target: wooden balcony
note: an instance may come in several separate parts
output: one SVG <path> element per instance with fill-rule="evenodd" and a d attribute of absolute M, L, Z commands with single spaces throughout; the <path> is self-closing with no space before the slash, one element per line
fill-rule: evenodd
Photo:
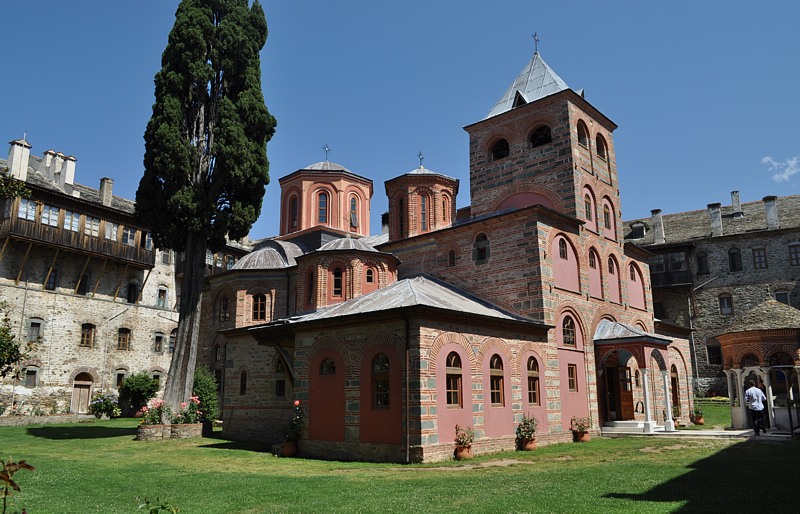
<path fill-rule="evenodd" d="M 10 238 L 63 249 L 69 251 L 113 260 L 141 268 L 152 268 L 155 264 L 155 251 L 140 247 L 127 245 L 100 237 L 89 236 L 82 233 L 42 224 L 34 221 L 22 220 L 12 218 L 0 220 L 0 238 Z"/>
<path fill-rule="evenodd" d="M 692 285 L 692 277 L 690 272 L 682 270 L 683 271 L 676 271 L 657 273 L 651 273 L 651 282 L 653 288 L 687 285 Z"/>

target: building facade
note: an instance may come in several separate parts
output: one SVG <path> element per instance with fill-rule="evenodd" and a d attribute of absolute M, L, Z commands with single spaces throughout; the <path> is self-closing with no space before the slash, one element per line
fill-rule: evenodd
<path fill-rule="evenodd" d="M 725 395 L 729 393 L 719 335 L 726 333 L 738 314 L 746 313 L 769 297 L 796 308 L 800 307 L 800 196 L 766 197 L 761 201 L 741 203 L 739 191 L 733 191 L 730 205 L 709 204 L 706 210 L 669 214 L 654 209 L 650 218 L 625 222 L 625 238 L 655 254 L 649 259 L 655 314 L 656 319 L 693 328 L 695 379 L 698 392 L 704 396 Z"/>
<path fill-rule="evenodd" d="M 687 420 L 691 405 L 689 331 L 680 325 L 654 321 L 647 251 L 623 239 L 613 135 L 616 125 L 559 77 L 536 53 L 484 119 L 465 128 L 469 135 L 471 206 L 455 211 L 458 180 L 421 167 L 385 182 L 389 205 L 385 233 L 372 237 L 362 220 L 368 219 L 371 181 L 331 162 L 313 164 L 282 179 L 281 235 L 261 242 L 229 270 L 211 277 L 209 290 L 203 299 L 204 331 L 197 364 L 210 366 L 222 381 L 221 400 L 225 434 L 230 438 L 281 442 L 294 399 L 300 400 L 307 414 L 300 455 L 348 459 L 403 461 L 441 460 L 452 455 L 455 424 L 475 427 L 477 452 L 514 448 L 514 423 L 527 414 L 539 420 L 538 440 L 544 443 L 571 440 L 572 417 L 590 417 L 594 427 L 626 421 L 646 433 L 661 425 L 672 429 L 675 417 Z"/>
<path fill-rule="evenodd" d="M 0 160 L 0 167 L 28 186 L 31 197 L 3 199 L 0 214 L 0 298 L 8 307 L 8 314 L 18 340 L 30 345 L 29 358 L 21 363 L 19 376 L 6 378 L 0 385 L 0 413 L 46 414 L 57 413 L 87 413 L 94 392 L 114 392 L 128 374 L 144 371 L 163 382 L 169 369 L 177 321 L 176 305 L 179 297 L 174 276 L 174 252 L 154 249 L 148 230 L 135 223 L 133 202 L 112 194 L 113 180 L 104 177 L 97 190 L 75 182 L 75 158 L 48 149 L 41 157 L 31 155 L 27 140 L 11 141 L 8 160 Z"/>

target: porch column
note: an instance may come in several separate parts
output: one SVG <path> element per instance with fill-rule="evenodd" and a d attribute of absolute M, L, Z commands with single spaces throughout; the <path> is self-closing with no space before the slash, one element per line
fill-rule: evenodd
<path fill-rule="evenodd" d="M 727 387 L 729 394 L 729 406 L 731 414 L 731 421 L 730 426 L 735 428 L 734 417 L 735 400 L 734 391 L 734 384 L 733 371 L 729 369 L 730 370 L 724 370 L 726 377 L 727 383 Z"/>
<path fill-rule="evenodd" d="M 645 419 L 643 433 L 653 433 L 656 424 L 652 419 L 650 399 L 648 371 L 645 367 L 642 374 L 642 381 L 644 400 Z"/>
<path fill-rule="evenodd" d="M 735 383 L 737 397 L 739 400 L 739 409 L 742 422 L 742 426 L 736 428 L 748 428 L 749 418 L 749 414 L 744 400 L 743 375 L 744 371 L 741 369 L 735 369 L 736 377 L 736 385 Z"/>
<path fill-rule="evenodd" d="M 764 373 L 764 381 L 766 389 L 766 394 L 767 404 L 765 407 L 767 411 L 768 418 L 770 427 L 774 430 L 775 429 L 774 418 L 774 409 L 772 388 L 771 384 L 770 369 L 766 368 L 767 369 L 761 368 Z"/>
<path fill-rule="evenodd" d="M 670 377 L 668 371 L 661 371 L 664 389 L 665 403 L 666 414 L 665 417 L 665 431 L 675 431 L 675 427 L 673 419 L 670 389 Z"/>

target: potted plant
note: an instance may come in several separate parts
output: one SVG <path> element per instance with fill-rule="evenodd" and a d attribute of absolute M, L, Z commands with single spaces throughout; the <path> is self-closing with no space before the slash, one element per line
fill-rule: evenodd
<path fill-rule="evenodd" d="M 282 449 L 282 453 L 284 457 L 294 457 L 297 453 L 297 444 L 302 437 L 303 421 L 304 414 L 300 405 L 300 400 L 294 400 L 294 409 L 286 429 L 285 438 Z"/>
<path fill-rule="evenodd" d="M 702 408 L 696 405 L 693 411 L 694 419 L 694 423 L 697 425 L 704 425 L 704 412 Z"/>
<path fill-rule="evenodd" d="M 200 405 L 200 399 L 196 396 L 192 396 L 189 402 L 185 402 L 181 404 L 182 410 L 172 418 L 171 433 L 171 438 L 181 439 L 182 438 L 201 437 L 202 433 L 202 429 Z"/>
<path fill-rule="evenodd" d="M 539 422 L 534 417 L 523 414 L 521 421 L 518 424 L 516 428 L 516 442 L 519 449 L 530 451 L 536 449 L 535 433 Z"/>
<path fill-rule="evenodd" d="M 573 440 L 576 442 L 587 442 L 591 440 L 589 430 L 592 426 L 590 417 L 578 417 L 574 416 L 571 420 L 571 429 L 573 433 Z"/>
<path fill-rule="evenodd" d="M 471 446 L 474 440 L 474 431 L 471 426 L 465 428 L 458 425 L 455 426 L 455 440 L 456 448 L 454 453 L 456 460 L 461 460 L 468 459 L 473 457 Z"/>

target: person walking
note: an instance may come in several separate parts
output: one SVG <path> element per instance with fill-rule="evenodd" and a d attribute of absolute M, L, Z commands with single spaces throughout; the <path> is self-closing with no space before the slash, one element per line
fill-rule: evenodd
<path fill-rule="evenodd" d="M 745 392 L 744 399 L 748 408 L 750 413 L 755 435 L 758 436 L 760 432 L 765 430 L 763 425 L 764 405 L 766 398 L 765 394 L 758 388 L 753 380 L 748 381 L 749 387 Z"/>

